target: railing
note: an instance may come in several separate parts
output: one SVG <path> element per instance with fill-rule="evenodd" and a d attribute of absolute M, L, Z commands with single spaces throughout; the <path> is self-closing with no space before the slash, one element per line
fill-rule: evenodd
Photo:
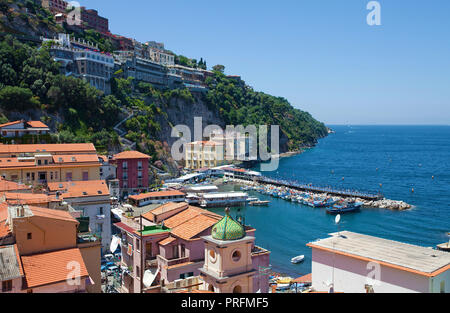
<path fill-rule="evenodd" d="M 160 262 L 163 267 L 168 267 L 179 264 L 184 263 L 189 261 L 189 257 L 178 258 L 174 259 L 169 259 L 169 260 L 165 258 L 160 255 L 157 256 L 159 262 Z"/>

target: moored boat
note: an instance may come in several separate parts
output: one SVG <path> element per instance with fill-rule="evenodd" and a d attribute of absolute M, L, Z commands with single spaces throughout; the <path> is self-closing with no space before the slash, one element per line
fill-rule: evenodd
<path fill-rule="evenodd" d="M 295 264 L 303 262 L 304 258 L 304 255 L 301 255 L 297 256 L 291 259 L 291 263 Z"/>

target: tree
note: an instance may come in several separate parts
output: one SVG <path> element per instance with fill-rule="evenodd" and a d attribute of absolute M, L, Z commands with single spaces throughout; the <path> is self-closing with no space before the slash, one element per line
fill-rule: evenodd
<path fill-rule="evenodd" d="M 212 67 L 213 71 L 218 71 L 216 72 L 224 73 L 225 67 L 226 66 L 222 65 L 218 64 L 219 65 L 216 65 Z"/>
<path fill-rule="evenodd" d="M 40 104 L 38 100 L 33 97 L 31 90 L 27 88 L 23 88 L 15 86 L 6 86 L 0 90 L 0 107 L 7 110 L 16 111 L 22 111 L 32 109 L 39 108 Z"/>

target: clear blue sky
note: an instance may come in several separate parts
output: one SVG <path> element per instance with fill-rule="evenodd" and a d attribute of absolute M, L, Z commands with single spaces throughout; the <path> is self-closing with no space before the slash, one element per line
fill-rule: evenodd
<path fill-rule="evenodd" d="M 282 0 L 278 1 L 234 0 L 221 1 L 201 0 L 180 0 L 162 1 L 140 0 L 125 1 L 113 0 L 80 0 L 81 5 L 99 10 L 99 14 L 109 18 L 111 32 L 135 38 L 143 42 L 152 40 L 164 42 L 167 49 L 198 60 L 202 56 L 207 62 L 208 67 L 218 64 L 226 65 L 226 74 L 239 75 L 256 90 L 287 98 L 296 107 L 309 112 L 316 118 L 328 124 L 450 124 L 450 0 L 381 0 L 381 26 L 368 26 L 366 22 L 368 0 Z"/>

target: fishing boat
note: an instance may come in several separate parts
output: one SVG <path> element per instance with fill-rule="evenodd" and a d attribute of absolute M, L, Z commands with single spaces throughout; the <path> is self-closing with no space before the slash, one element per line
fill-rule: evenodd
<path fill-rule="evenodd" d="M 301 256 L 297 256 L 291 259 L 291 263 L 296 264 L 303 262 L 304 258 L 304 255 L 299 255 Z"/>
<path fill-rule="evenodd" d="M 327 213 L 332 214 L 341 214 L 355 212 L 359 211 L 363 203 L 361 202 L 347 202 L 343 201 L 333 205 L 333 207 L 329 208 L 327 208 Z"/>
<path fill-rule="evenodd" d="M 257 201 L 253 201 L 249 202 L 249 205 L 256 206 L 266 206 L 271 202 L 269 201 L 263 201 L 259 200 Z"/>

